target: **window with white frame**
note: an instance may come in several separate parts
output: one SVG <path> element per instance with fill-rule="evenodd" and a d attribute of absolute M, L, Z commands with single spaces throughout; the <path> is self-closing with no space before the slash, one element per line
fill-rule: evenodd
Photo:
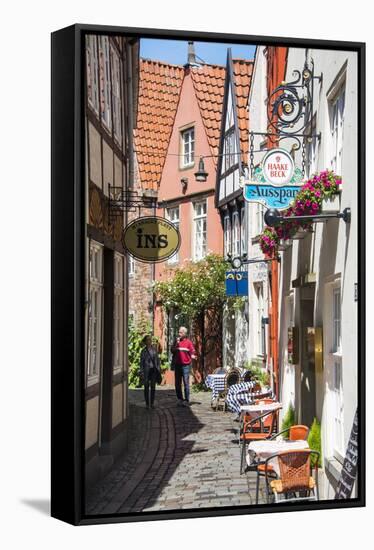
<path fill-rule="evenodd" d="M 114 253 L 114 296 L 113 319 L 113 370 L 121 370 L 123 366 L 123 349 L 124 327 L 124 283 L 123 279 L 124 269 L 124 257 L 118 253 Z"/>
<path fill-rule="evenodd" d="M 247 253 L 247 244 L 246 237 L 247 239 L 246 222 L 246 210 L 244 206 L 241 209 L 241 225 L 240 223 L 241 229 L 241 253 L 242 255 L 246 253 Z"/>
<path fill-rule="evenodd" d="M 331 374 L 331 406 L 330 410 L 332 416 L 331 421 L 331 445 L 330 449 L 334 457 L 341 461 L 344 455 L 344 413 L 343 380 L 342 365 L 343 359 L 342 355 L 341 332 L 341 284 L 340 279 L 336 279 L 333 283 L 327 286 L 330 306 L 328 310 L 328 316 L 325 321 L 330 325 L 327 332 L 328 344 L 331 352 L 326 357 L 326 364 Z"/>
<path fill-rule="evenodd" d="M 236 154 L 235 137 L 235 130 L 233 126 L 226 132 L 225 137 L 225 155 L 224 160 L 225 172 L 229 170 L 233 166 L 236 164 L 236 157 L 235 152 Z"/>
<path fill-rule="evenodd" d="M 341 358 L 335 358 L 333 365 L 333 452 L 334 456 L 341 460 L 344 455 L 344 431 L 343 427 L 344 417 L 343 384 L 342 375 L 342 362 Z"/>
<path fill-rule="evenodd" d="M 316 115 L 314 115 L 312 121 L 311 125 L 309 126 L 308 131 L 312 133 L 312 137 L 308 138 L 306 144 L 306 161 L 307 173 L 308 177 L 310 177 L 317 172 L 318 153 L 318 149 L 319 143 L 316 128 Z"/>
<path fill-rule="evenodd" d="M 256 298 L 256 318 L 257 316 L 256 323 L 256 342 L 257 354 L 262 355 L 264 354 L 264 342 L 262 330 L 262 320 L 264 313 L 264 307 L 263 284 L 261 283 L 254 283 L 255 294 Z"/>
<path fill-rule="evenodd" d="M 179 231 L 179 225 L 180 221 L 179 216 L 179 206 L 176 207 L 166 208 L 166 217 Z M 168 263 L 171 264 L 178 263 L 179 261 L 179 253 L 177 252 L 168 259 Z"/>
<path fill-rule="evenodd" d="M 224 218 L 224 246 L 225 256 L 227 257 L 232 251 L 232 243 L 231 226 L 231 222 L 229 214 L 226 214 Z"/>
<path fill-rule="evenodd" d="M 332 351 L 337 353 L 341 353 L 341 291 L 340 286 L 333 288 L 333 330 L 332 347 L 333 347 Z"/>
<path fill-rule="evenodd" d="M 122 115 L 121 110 L 121 66 L 119 56 L 112 46 L 111 50 L 111 54 L 112 72 L 113 76 L 112 81 L 112 91 L 113 113 L 113 123 L 114 137 L 118 143 L 121 143 L 122 135 L 122 130 L 121 119 Z"/>
<path fill-rule="evenodd" d="M 89 312 L 88 319 L 88 351 L 87 374 L 87 384 L 90 385 L 97 382 L 100 374 L 101 356 L 101 337 L 102 315 L 103 308 L 102 305 L 103 281 L 103 247 L 97 243 L 91 243 L 90 248 L 89 271 L 89 301 L 88 308 Z"/>
<path fill-rule="evenodd" d="M 99 114 L 99 94 L 98 71 L 98 58 L 97 37 L 94 35 L 88 35 L 86 38 L 86 61 L 87 73 L 86 77 L 87 87 L 87 96 L 90 107 L 94 110 L 97 115 Z"/>
<path fill-rule="evenodd" d="M 233 214 L 233 257 L 240 256 L 240 229 L 239 212 L 235 211 Z"/>
<path fill-rule="evenodd" d="M 181 165 L 184 169 L 184 167 L 192 166 L 194 164 L 195 142 L 195 132 L 194 127 L 191 127 L 182 131 L 181 134 L 182 160 Z"/>
<path fill-rule="evenodd" d="M 195 261 L 202 259 L 206 256 L 207 246 L 207 204 L 205 199 L 204 201 L 200 201 L 193 204 L 194 213 L 193 226 L 193 234 L 194 252 L 193 257 Z"/>
<path fill-rule="evenodd" d="M 128 253 L 127 259 L 128 257 L 128 275 L 131 277 L 135 275 L 135 262 L 134 258 L 130 255 Z"/>
<path fill-rule="evenodd" d="M 264 227 L 264 208 L 262 204 L 256 203 L 255 206 L 256 210 L 255 217 L 255 235 L 259 235 L 262 231 Z"/>
<path fill-rule="evenodd" d="M 345 100 L 345 84 L 343 84 L 333 98 L 329 102 L 330 128 L 330 168 L 338 174 L 341 175 L 342 167 L 343 141 L 344 116 Z"/>
<path fill-rule="evenodd" d="M 99 36 L 99 45 L 100 67 L 100 81 L 101 103 L 100 109 L 101 113 L 101 118 L 108 130 L 111 130 L 112 125 L 111 112 L 111 90 L 110 67 L 110 59 L 109 38 L 106 36 Z"/>

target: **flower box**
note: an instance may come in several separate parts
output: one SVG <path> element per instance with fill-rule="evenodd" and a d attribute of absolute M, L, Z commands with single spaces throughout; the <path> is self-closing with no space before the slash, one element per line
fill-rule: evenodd
<path fill-rule="evenodd" d="M 330 198 L 322 200 L 322 211 L 323 213 L 336 212 L 340 212 L 341 200 L 341 194 L 340 192 L 334 195 Z"/>
<path fill-rule="evenodd" d="M 281 239 L 280 243 L 278 247 L 278 250 L 283 251 L 287 250 L 292 244 L 292 240 L 290 239 Z"/>
<path fill-rule="evenodd" d="M 296 233 L 292 236 L 292 239 L 299 240 L 305 238 L 310 232 L 310 230 L 306 230 L 306 229 L 299 228 Z"/>

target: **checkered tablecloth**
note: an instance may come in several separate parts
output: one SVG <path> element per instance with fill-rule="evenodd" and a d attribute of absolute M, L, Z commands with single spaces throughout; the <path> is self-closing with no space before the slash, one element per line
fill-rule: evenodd
<path fill-rule="evenodd" d="M 208 375 L 205 381 L 206 386 L 212 390 L 212 395 L 211 397 L 212 401 L 216 399 L 217 398 L 219 393 L 224 391 L 225 387 L 225 381 L 226 373 L 222 373 L 218 374 L 212 374 Z"/>
<path fill-rule="evenodd" d="M 241 410 L 241 406 L 247 404 L 252 404 L 254 400 L 259 396 L 257 395 L 272 397 L 272 391 L 270 388 L 266 391 L 262 390 L 259 392 L 251 392 L 252 387 L 253 389 L 254 382 L 241 382 L 243 383 L 236 384 L 230 387 L 227 395 L 226 400 L 227 406 L 230 411 L 240 414 Z"/>

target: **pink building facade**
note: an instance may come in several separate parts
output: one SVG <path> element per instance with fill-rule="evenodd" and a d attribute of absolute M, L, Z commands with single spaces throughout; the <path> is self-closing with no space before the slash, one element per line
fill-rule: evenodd
<path fill-rule="evenodd" d="M 177 254 L 164 263 L 155 265 L 155 282 L 172 277 L 172 270 L 190 261 L 199 261 L 209 253 L 223 254 L 223 234 L 219 212 L 215 207 L 214 200 L 216 177 L 219 132 L 221 121 L 222 104 L 225 68 L 208 65 L 197 67 L 186 67 L 172 131 L 158 190 L 158 205 L 157 214 L 170 220 L 178 227 L 181 235 L 181 245 Z M 160 339 L 164 349 L 170 350 L 170 346 L 180 325 L 185 325 L 193 331 L 192 325 L 176 311 L 166 312 L 162 303 L 156 301 L 154 316 L 154 332 Z M 201 157 L 204 157 L 205 170 L 208 174 L 206 182 L 198 182 L 195 177 Z M 213 350 L 205 359 L 206 370 L 210 370 L 217 366 L 218 355 Z M 168 373 L 167 382 L 172 382 L 172 373 Z M 221 342 L 221 334 L 216 335 Z"/>

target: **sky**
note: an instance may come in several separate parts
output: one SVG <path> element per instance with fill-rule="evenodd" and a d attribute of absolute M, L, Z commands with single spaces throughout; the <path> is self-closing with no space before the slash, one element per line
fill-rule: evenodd
<path fill-rule="evenodd" d="M 140 56 L 142 57 L 174 64 L 182 65 L 187 63 L 188 41 L 184 40 L 150 39 L 141 39 L 140 44 Z M 250 45 L 206 42 L 195 42 L 195 54 L 199 57 L 206 63 L 211 64 L 226 65 L 227 48 L 231 47 L 233 58 L 253 59 L 255 52 L 255 46 Z"/>

